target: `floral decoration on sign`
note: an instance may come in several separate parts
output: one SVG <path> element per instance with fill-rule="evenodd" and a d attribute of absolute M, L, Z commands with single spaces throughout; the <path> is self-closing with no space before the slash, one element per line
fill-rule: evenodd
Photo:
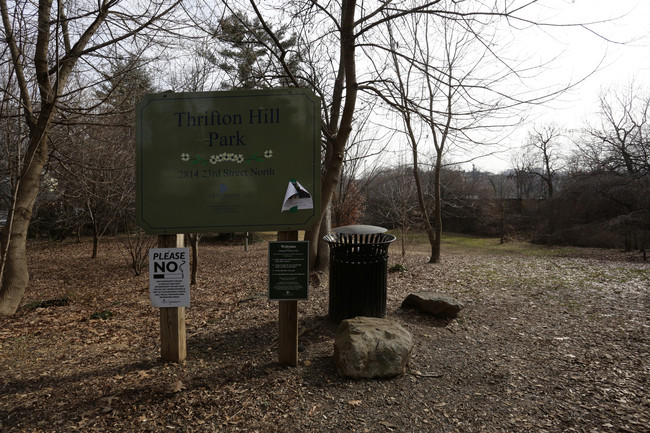
<path fill-rule="evenodd" d="M 233 162 L 239 164 L 245 162 L 250 163 L 257 162 L 261 162 L 265 159 L 269 159 L 273 157 L 273 150 L 269 149 L 263 152 L 263 154 L 255 153 L 248 157 L 246 157 L 242 154 L 224 152 L 220 154 L 214 154 L 207 157 L 196 155 L 192 158 L 188 152 L 181 153 L 181 161 L 186 162 L 191 164 L 204 165 L 210 164 L 214 165 L 219 163 L 228 162 Z"/>

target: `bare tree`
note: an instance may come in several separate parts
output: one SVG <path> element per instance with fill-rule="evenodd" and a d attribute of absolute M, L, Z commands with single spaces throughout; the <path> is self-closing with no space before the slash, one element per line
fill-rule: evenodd
<path fill-rule="evenodd" d="M 18 91 L 12 94 L 16 112 L 22 116 L 26 138 L 25 151 L 20 154 L 7 221 L 2 233 L 2 254 L 0 266 L 0 314 L 13 314 L 18 307 L 29 279 L 26 257 L 26 240 L 35 200 L 39 192 L 42 173 L 50 151 L 50 137 L 56 118 L 72 108 L 67 103 L 90 84 L 104 79 L 97 71 L 104 58 L 141 51 L 151 45 L 165 30 L 175 30 L 179 26 L 170 20 L 181 0 L 141 2 L 122 2 L 114 0 L 102 0 L 79 7 L 73 2 L 42 0 L 35 2 L 10 2 L 0 0 L 0 9 L 3 26 L 2 50 L 7 53 L 2 68 L 9 71 L 12 84 L 8 89 Z"/>
<path fill-rule="evenodd" d="M 538 189 L 538 177 L 532 173 L 531 166 L 531 159 L 527 151 L 522 151 L 521 153 L 517 154 L 512 157 L 512 170 L 508 177 L 515 182 L 515 198 L 519 200 L 534 198 L 538 198 L 542 196 L 542 192 Z"/>
<path fill-rule="evenodd" d="M 372 128 L 371 123 L 372 110 L 375 104 L 371 102 L 371 105 L 357 110 L 354 123 L 355 127 L 347 147 L 339 182 L 331 204 L 332 208 L 332 218 L 335 225 L 341 225 L 356 224 L 362 217 L 365 207 L 365 191 L 368 184 L 379 174 L 382 154 L 386 149 L 392 138 L 390 134 L 379 136 L 376 128 Z M 328 232 L 331 227 L 327 227 Z"/>
<path fill-rule="evenodd" d="M 645 250 L 645 242 L 650 226 L 650 180 L 650 143 L 649 139 L 650 123 L 648 118 L 650 107 L 650 97 L 631 83 L 625 87 L 609 90 L 600 96 L 600 124 L 586 126 L 576 141 L 577 149 L 574 158 L 577 162 L 571 176 L 567 181 L 567 191 L 562 193 L 555 207 L 563 218 L 560 222 L 565 229 L 581 223 L 589 233 L 580 233 L 585 237 L 593 236 L 593 227 L 598 226 L 596 231 L 617 233 L 624 238 L 626 249 L 632 249 L 636 241 L 639 248 Z"/>
<path fill-rule="evenodd" d="M 263 43 L 274 59 L 283 69 L 288 83 L 293 86 L 309 86 L 321 97 L 322 105 L 321 129 L 323 138 L 322 210 L 326 211 L 337 188 L 354 124 L 354 116 L 360 100 L 375 98 L 386 73 L 386 59 L 390 58 L 391 46 L 384 34 L 388 23 L 395 23 L 392 28 L 402 28 L 410 17 L 428 17 L 457 25 L 459 34 L 463 31 L 467 40 L 474 40 L 481 47 L 480 52 L 493 57 L 495 62 L 485 74 L 495 86 L 481 85 L 476 90 L 497 99 L 506 95 L 497 86 L 499 77 L 509 73 L 518 74 L 505 59 L 492 56 L 495 47 L 492 40 L 499 25 L 519 23 L 526 27 L 540 25 L 525 17 L 525 12 L 538 1 L 520 3 L 513 0 L 502 2 L 461 2 L 441 0 L 418 2 L 410 0 L 358 2 L 354 0 L 326 1 L 280 1 L 230 0 L 223 3 L 233 12 L 249 7 L 271 38 L 272 43 Z M 272 21 L 280 21 L 297 36 L 295 48 L 287 49 L 273 30 Z M 509 106 L 535 101 L 540 102 L 550 96 L 548 91 L 536 98 L 527 90 L 504 98 Z M 311 255 L 316 256 L 320 225 L 320 220 L 305 235 L 311 242 Z M 437 130 L 436 134 L 443 134 L 445 122 L 440 123 L 438 116 L 444 115 L 445 109 L 436 106 L 436 123 L 430 127 Z M 455 84 L 460 80 L 468 90 L 474 83 L 464 81 L 464 75 L 455 75 Z M 291 61 L 294 56 L 301 56 L 300 68 L 292 70 Z M 472 117 L 495 116 L 488 111 L 472 111 Z M 449 80 L 436 81 L 432 78 L 432 87 L 437 87 Z M 464 129 L 456 129 L 455 133 L 472 130 L 472 125 L 465 125 Z M 539 68 L 539 64 L 535 68 L 525 71 L 520 78 Z M 401 49 L 414 42 L 410 36 Z M 419 68 L 426 71 L 426 62 L 419 62 Z M 482 34 L 480 30 L 492 27 L 492 31 Z M 419 107 L 426 113 L 427 103 Z M 431 254 L 435 262 L 439 255 Z M 503 127 L 502 123 L 491 126 Z M 454 53 L 455 47 L 447 52 Z"/>
<path fill-rule="evenodd" d="M 563 170 L 564 156 L 561 151 L 561 144 L 559 140 L 564 134 L 562 128 L 555 124 L 548 124 L 538 127 L 534 127 L 528 135 L 526 146 L 528 153 L 527 171 L 531 174 L 538 176 L 543 182 L 545 186 L 547 198 L 552 198 L 555 190 L 558 171 Z"/>
<path fill-rule="evenodd" d="M 122 223 L 124 215 L 128 214 L 127 208 L 133 208 L 135 191 L 134 178 L 134 155 L 132 131 L 123 131 L 111 122 L 103 123 L 109 119 L 100 117 L 95 124 L 90 125 L 86 123 L 67 129 L 65 135 L 52 133 L 54 151 L 49 165 L 56 180 L 54 189 L 68 207 L 76 210 L 79 217 L 89 223 L 93 238 L 92 258 L 98 257 L 99 240 L 109 230 L 116 231 Z M 84 122 L 90 121 L 91 117 L 86 117 Z"/>
<path fill-rule="evenodd" d="M 367 190 L 368 210 L 366 218 L 377 224 L 385 225 L 391 228 L 400 227 L 402 257 L 406 252 L 406 233 L 422 220 L 417 202 L 415 186 L 411 165 L 400 165 L 393 168 L 384 170 L 374 176 Z"/>
<path fill-rule="evenodd" d="M 250 0 L 248 6 L 270 38 L 270 42 L 260 37 L 256 40 L 271 53 L 274 63 L 281 66 L 287 81 L 290 85 L 300 87 L 306 85 L 314 89 L 321 98 L 323 106 L 321 128 L 324 139 L 321 205 L 323 215 L 327 212 L 341 176 L 346 146 L 352 130 L 358 94 L 356 49 L 358 36 L 375 17 L 374 13 L 359 6 L 356 1 L 346 0 L 340 2 L 266 2 L 263 10 L 261 2 Z M 288 49 L 282 42 L 281 38 L 274 30 L 269 18 L 274 16 L 286 17 L 288 24 L 279 28 L 290 28 L 297 38 L 295 48 Z M 321 229 L 320 219 L 304 236 L 310 241 L 310 262 L 316 265 Z M 238 2 L 225 1 L 225 5 L 233 14 L 245 5 Z M 304 67 L 297 70 L 293 58 L 299 54 L 302 58 Z M 387 7 L 379 5 L 380 10 Z"/>
<path fill-rule="evenodd" d="M 650 173 L 650 96 L 632 83 L 623 88 L 614 89 L 604 92 L 600 95 L 600 124 L 596 126 L 591 125 L 584 128 L 583 135 L 578 141 L 579 153 L 584 166 L 613 172 L 624 173 L 631 176 L 642 176 Z"/>
<path fill-rule="evenodd" d="M 277 59 L 283 66 L 293 85 L 309 84 L 320 95 L 323 103 L 322 132 L 324 138 L 322 188 L 322 209 L 326 209 L 331 201 L 340 180 L 348 142 L 352 131 L 359 90 L 365 86 L 359 81 L 357 55 L 369 56 L 366 50 L 374 46 L 374 39 L 381 31 L 384 23 L 412 13 L 430 13 L 440 1 L 428 2 L 418 6 L 410 6 L 403 2 L 395 4 L 381 2 L 365 5 L 352 0 L 344 0 L 340 2 L 291 2 L 291 12 L 282 15 L 292 17 L 292 27 L 299 38 L 299 52 L 307 59 L 305 69 L 300 71 L 291 70 L 287 60 L 290 53 L 284 49 L 277 37 L 271 38 L 276 42 L 269 49 L 274 50 Z M 320 221 L 305 234 L 311 245 L 311 255 L 315 257 L 319 239 Z M 272 32 L 262 12 L 255 1 L 251 0 L 250 4 L 258 18 L 268 32 Z M 363 51 L 357 51 L 360 46 L 364 46 Z M 368 80 L 375 81 L 375 75 Z"/>
<path fill-rule="evenodd" d="M 413 14 L 402 21 L 399 27 L 387 22 L 387 33 L 394 72 L 376 92 L 401 116 L 411 150 L 418 201 L 431 248 L 430 263 L 438 263 L 441 257 L 442 213 L 441 175 L 443 168 L 443 159 L 452 146 L 463 146 L 471 143 L 477 146 L 485 143 L 472 136 L 478 131 L 506 125 L 500 120 L 507 113 L 525 102 L 499 91 L 499 86 L 516 72 L 513 66 L 498 69 L 498 73 L 487 74 L 500 60 L 492 39 L 494 23 L 488 17 L 480 20 L 462 6 L 449 6 L 449 12 L 455 11 L 461 17 L 455 20 L 442 17 Z M 427 207 L 424 190 L 420 178 L 420 155 L 428 153 L 430 148 L 433 156 L 431 193 L 434 199 L 431 213 Z"/>

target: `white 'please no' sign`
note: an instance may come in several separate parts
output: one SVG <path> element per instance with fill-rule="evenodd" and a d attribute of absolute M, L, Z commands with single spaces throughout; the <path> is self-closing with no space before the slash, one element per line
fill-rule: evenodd
<path fill-rule="evenodd" d="M 149 254 L 150 299 L 153 306 L 158 308 L 171 307 L 189 307 L 190 303 L 189 255 L 189 248 L 151 248 Z"/>

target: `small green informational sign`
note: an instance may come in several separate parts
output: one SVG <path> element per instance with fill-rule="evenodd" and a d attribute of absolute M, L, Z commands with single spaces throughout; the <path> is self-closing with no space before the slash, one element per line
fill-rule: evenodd
<path fill-rule="evenodd" d="M 269 242 L 269 300 L 308 300 L 309 273 L 308 246 L 309 241 L 279 241 L 275 242 Z"/>
<path fill-rule="evenodd" d="M 192 93 L 165 93 L 148 95 L 137 105 L 136 113 L 136 221 L 147 233 L 173 233 L 259 231 L 308 229 L 316 220 L 320 212 L 320 148 L 320 101 L 309 89 L 286 88 L 265 90 Z"/>

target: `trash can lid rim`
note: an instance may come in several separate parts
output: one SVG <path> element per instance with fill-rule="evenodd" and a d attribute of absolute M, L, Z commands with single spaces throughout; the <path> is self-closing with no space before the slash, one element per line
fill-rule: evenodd
<path fill-rule="evenodd" d="M 353 247 L 359 246 L 386 245 L 391 243 L 396 240 L 396 236 L 385 233 L 380 233 L 372 234 L 375 236 L 369 237 L 361 235 L 342 233 L 334 233 L 323 236 L 323 240 L 332 246 Z"/>
<path fill-rule="evenodd" d="M 339 234 L 373 234 L 384 233 L 388 230 L 382 227 L 369 225 L 348 225 L 333 229 L 332 232 Z"/>

